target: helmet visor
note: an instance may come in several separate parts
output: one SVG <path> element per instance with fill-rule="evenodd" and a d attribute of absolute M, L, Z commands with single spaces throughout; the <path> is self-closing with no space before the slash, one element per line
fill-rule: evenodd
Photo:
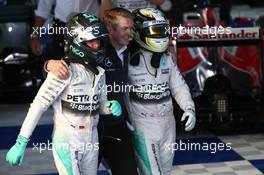
<path fill-rule="evenodd" d="M 81 45 L 85 46 L 83 47 L 88 47 L 90 49 L 95 51 L 97 50 L 104 49 L 107 43 L 108 39 L 108 37 L 106 36 L 100 36 L 100 37 L 90 40 L 86 40 L 81 42 Z"/>
<path fill-rule="evenodd" d="M 143 28 L 141 32 L 142 35 L 143 33 L 143 36 L 153 38 L 164 38 L 169 36 L 169 25 L 168 21 L 145 21 L 143 24 Z"/>
<path fill-rule="evenodd" d="M 151 26 L 143 29 L 142 32 L 142 33 L 145 37 L 156 38 L 164 38 L 169 36 L 168 27 L 170 26 L 166 25 L 154 25 L 156 26 Z"/>

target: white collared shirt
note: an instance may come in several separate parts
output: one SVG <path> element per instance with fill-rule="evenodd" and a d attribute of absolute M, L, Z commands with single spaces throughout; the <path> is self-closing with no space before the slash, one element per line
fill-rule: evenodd
<path fill-rule="evenodd" d="M 38 4 L 38 7 L 36 11 L 35 12 L 36 16 L 40 16 L 46 19 L 49 17 L 52 7 L 52 6 L 56 4 L 54 11 L 55 15 L 54 13 L 55 18 L 56 18 L 64 22 L 66 22 L 71 14 L 76 13 L 85 12 L 89 12 L 95 15 L 96 16 L 98 16 L 99 8 L 99 4 L 97 0 L 40 0 Z"/>
<path fill-rule="evenodd" d="M 124 58 L 124 52 L 127 48 L 127 46 L 124 46 L 119 49 L 116 49 L 117 55 L 120 59 L 122 63 L 123 66 Z"/>

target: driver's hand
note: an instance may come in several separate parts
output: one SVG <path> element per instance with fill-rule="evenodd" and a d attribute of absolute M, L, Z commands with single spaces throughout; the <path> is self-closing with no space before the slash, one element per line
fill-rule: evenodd
<path fill-rule="evenodd" d="M 58 78 L 64 80 L 68 79 L 69 77 L 69 71 L 68 66 L 66 62 L 62 60 L 49 60 L 47 64 L 47 70 L 52 73 Z"/>

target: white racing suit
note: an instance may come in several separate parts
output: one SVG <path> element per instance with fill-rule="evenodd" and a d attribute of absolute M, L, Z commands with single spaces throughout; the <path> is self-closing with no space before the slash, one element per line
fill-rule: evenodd
<path fill-rule="evenodd" d="M 53 153 L 54 158 L 59 174 L 76 175 L 97 175 L 98 153 L 99 146 L 98 143 L 97 126 L 100 109 L 100 113 L 108 113 L 106 108 L 105 108 L 107 100 L 105 89 L 105 80 L 104 69 L 97 67 L 100 73 L 97 75 L 87 70 L 83 65 L 71 63 L 69 67 L 70 77 L 66 80 L 60 80 L 50 73 L 48 75 L 30 107 L 19 134 L 29 139 L 43 112 L 47 110 L 50 105 L 52 105 L 54 110 L 54 126 L 52 139 Z"/>
<path fill-rule="evenodd" d="M 128 75 L 128 79 L 130 86 L 127 103 L 130 119 L 134 128 L 133 135 L 136 155 L 138 162 L 140 171 L 142 175 L 169 175 L 171 171 L 174 154 L 172 150 L 169 149 L 171 144 L 175 143 L 176 132 L 175 123 L 175 119 L 173 115 L 173 106 L 171 96 L 172 96 L 183 110 L 190 108 L 194 109 L 194 104 L 190 94 L 189 89 L 179 71 L 177 67 L 172 61 L 171 56 L 167 54 L 163 54 L 160 61 L 160 67 L 157 69 L 151 66 L 150 62 L 152 53 L 144 50 L 140 50 L 140 61 L 138 66 L 129 65 Z"/>

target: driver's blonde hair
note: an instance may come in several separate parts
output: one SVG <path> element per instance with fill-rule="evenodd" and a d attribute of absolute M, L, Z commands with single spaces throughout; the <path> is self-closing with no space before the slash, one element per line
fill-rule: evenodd
<path fill-rule="evenodd" d="M 117 7 L 115 8 L 114 8 L 107 10 L 104 12 L 104 16 L 103 20 L 108 28 L 109 27 L 115 28 L 117 26 L 118 22 L 117 16 L 120 16 L 134 20 L 134 16 L 133 13 L 132 13 L 128 10 L 123 8 Z"/>

